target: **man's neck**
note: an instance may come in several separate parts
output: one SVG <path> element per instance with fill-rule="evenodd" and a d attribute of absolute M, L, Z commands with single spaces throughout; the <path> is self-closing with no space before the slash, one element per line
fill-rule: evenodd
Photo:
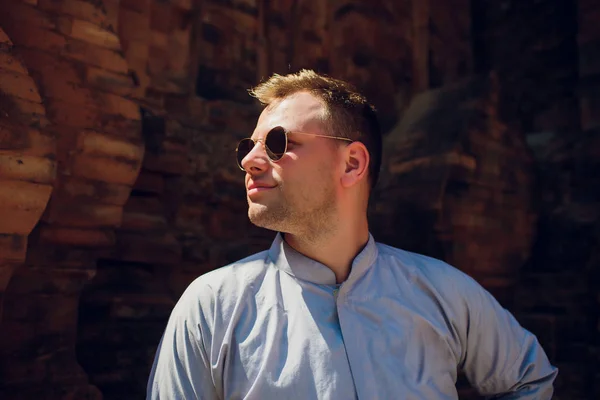
<path fill-rule="evenodd" d="M 366 245 L 369 239 L 369 229 L 366 217 L 352 224 L 345 224 L 345 226 L 339 226 L 328 234 L 320 236 L 316 238 L 306 239 L 301 235 L 297 235 L 286 233 L 283 238 L 290 246 L 300 253 L 327 266 L 334 272 L 337 283 L 342 283 L 347 279 L 350 273 L 353 260 L 363 249 Z"/>

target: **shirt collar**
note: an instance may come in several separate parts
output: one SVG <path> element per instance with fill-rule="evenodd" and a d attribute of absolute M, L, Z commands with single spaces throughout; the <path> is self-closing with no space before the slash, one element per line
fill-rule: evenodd
<path fill-rule="evenodd" d="M 291 247 L 284 239 L 282 233 L 278 232 L 268 252 L 270 258 L 274 263 L 276 267 L 297 278 L 317 284 L 330 285 L 336 285 L 336 280 L 335 275 L 332 270 L 323 264 L 312 259 L 300 253 Z M 355 281 L 363 275 L 374 262 L 378 253 L 376 243 L 372 235 L 369 233 L 369 239 L 366 245 L 356 257 L 353 261 L 347 282 Z"/>

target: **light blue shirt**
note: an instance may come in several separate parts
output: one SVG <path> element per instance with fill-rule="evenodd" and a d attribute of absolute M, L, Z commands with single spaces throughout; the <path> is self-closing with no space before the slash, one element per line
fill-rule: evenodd
<path fill-rule="evenodd" d="M 372 237 L 353 262 L 349 278 L 338 286 L 333 273 L 328 267 L 295 252 L 278 233 L 270 249 L 200 276 L 186 290 L 173 310 L 157 351 L 147 388 L 147 399 L 255 399 L 259 400 L 310 399 L 458 399 L 456 389 L 457 369 L 463 369 L 472 385 L 483 395 L 502 395 L 502 399 L 551 399 L 557 369 L 551 365 L 535 336 L 523 328 L 486 290 L 464 273 L 438 260 L 376 243 Z"/>

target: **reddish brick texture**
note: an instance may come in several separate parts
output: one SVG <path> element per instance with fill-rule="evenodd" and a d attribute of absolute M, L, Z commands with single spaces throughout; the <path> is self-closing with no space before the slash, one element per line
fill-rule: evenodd
<path fill-rule="evenodd" d="M 56 174 L 55 149 L 55 139 L 46 129 L 46 112 L 37 86 L 26 67 L 16 55 L 10 37 L 0 27 L 0 184 L 2 188 L 0 195 L 0 320 L 2 320 L 2 307 L 6 289 L 16 266 L 25 261 L 28 237 L 40 219 L 49 200 Z"/>
<path fill-rule="evenodd" d="M 27 250 L 13 270 L 3 295 L 3 312 L 0 324 L 4 339 L 0 345 L 0 374 L 3 378 L 0 393 L 1 398 L 102 398 L 100 389 L 88 383 L 88 376 L 78 362 L 76 352 L 77 323 L 81 290 L 94 275 L 99 251 L 116 246 L 115 229 L 122 224 L 124 207 L 141 168 L 144 151 L 139 104 L 127 97 L 135 86 L 117 34 L 110 24 L 102 2 L 58 1 L 23 2 L 18 0 L 5 0 L 1 4 L 0 25 L 13 44 L 2 47 L 19 63 L 4 59 L 0 67 L 3 106 L 13 106 L 15 113 L 5 113 L 17 140 L 6 138 L 0 158 L 0 176 L 11 183 L 2 185 L 2 213 L 10 216 L 2 219 L 0 231 L 7 235 L 20 235 L 23 249 L 28 238 Z M 40 115 L 28 118 L 27 113 Z M 10 101 L 15 96 L 20 102 Z"/>
<path fill-rule="evenodd" d="M 267 247 L 274 234 L 252 226 L 247 219 L 243 175 L 234 162 L 235 143 L 251 134 L 260 109 L 247 94 L 247 89 L 272 74 L 311 68 L 351 81 L 377 105 L 385 133 L 383 172 L 370 206 L 371 229 L 377 240 L 446 260 L 481 282 L 537 336 L 559 369 L 555 399 L 599 399 L 600 233 L 600 152 L 598 84 L 600 52 L 599 7 L 591 0 L 567 2 L 561 0 L 485 2 L 458 0 L 341 1 L 235 0 L 0 0 L 0 267 L 0 399 L 112 399 L 143 398 L 152 359 L 170 311 L 186 286 L 197 276 Z M 462 375 L 457 385 L 461 399 L 479 399 Z"/>

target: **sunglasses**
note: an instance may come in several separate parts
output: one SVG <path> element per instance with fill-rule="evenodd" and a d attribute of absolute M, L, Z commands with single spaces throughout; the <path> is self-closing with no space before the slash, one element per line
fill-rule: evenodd
<path fill-rule="evenodd" d="M 242 165 L 242 161 L 253 149 L 257 142 L 262 142 L 268 157 L 273 163 L 279 161 L 287 151 L 288 143 L 288 134 L 291 132 L 282 127 L 278 126 L 271 129 L 263 139 L 254 140 L 250 138 L 241 139 L 236 148 L 236 158 L 238 166 L 241 170 L 245 170 Z M 353 142 L 352 139 L 334 136 L 322 135 L 297 131 L 293 131 L 294 134 L 301 134 Z"/>

